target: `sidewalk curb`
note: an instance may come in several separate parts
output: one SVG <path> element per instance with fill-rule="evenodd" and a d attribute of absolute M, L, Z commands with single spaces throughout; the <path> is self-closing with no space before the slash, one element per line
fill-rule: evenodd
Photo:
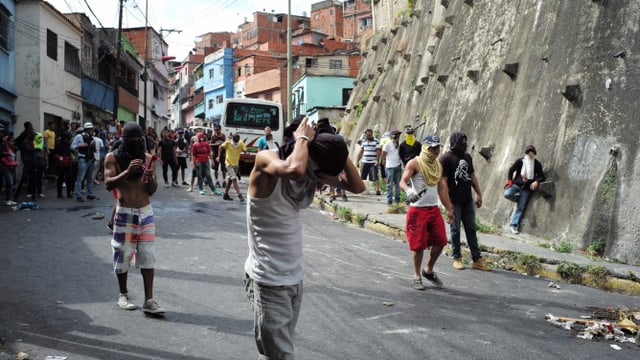
<path fill-rule="evenodd" d="M 608 291 L 636 296 L 640 296 L 640 269 L 626 274 L 614 269 L 609 262 L 596 261 L 597 265 L 589 264 L 580 264 L 576 262 L 564 261 L 542 257 L 498 247 L 482 246 L 482 253 L 487 263 L 492 267 L 538 277 L 562 283 L 572 283 Z M 343 202 L 336 204 L 327 201 L 321 197 L 315 195 L 314 202 L 320 209 L 331 213 L 334 220 L 347 221 L 332 212 L 336 209 L 345 208 L 350 215 L 349 222 L 361 227 L 389 237 L 394 240 L 406 243 L 404 228 L 391 224 L 383 219 L 378 215 L 355 210 L 349 206 L 350 202 Z M 462 248 L 463 256 L 470 257 L 469 251 L 466 245 Z M 527 259 L 534 264 L 528 268 L 521 263 Z"/>

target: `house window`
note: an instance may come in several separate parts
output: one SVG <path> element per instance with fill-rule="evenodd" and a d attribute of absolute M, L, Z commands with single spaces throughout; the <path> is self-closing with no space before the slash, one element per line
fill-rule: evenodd
<path fill-rule="evenodd" d="M 246 76 L 250 75 L 249 68 L 249 64 L 245 64 L 244 67 L 245 74 Z"/>
<path fill-rule="evenodd" d="M 216 98 L 216 103 L 219 104 L 223 103 L 224 99 L 223 101 L 223 95 L 217 95 Z"/>
<path fill-rule="evenodd" d="M 153 85 L 153 96 L 155 99 L 159 99 L 159 95 L 160 91 L 158 84 L 154 80 Z"/>
<path fill-rule="evenodd" d="M 330 64 L 329 64 L 330 69 L 341 69 L 342 67 L 342 60 L 330 60 Z"/>
<path fill-rule="evenodd" d="M 306 58 L 305 61 L 305 66 L 308 67 L 313 67 L 318 65 L 318 59 L 316 58 Z"/>
<path fill-rule="evenodd" d="M 237 70 L 237 77 L 241 77 L 241 72 L 242 68 L 240 67 L 238 67 Z"/>
<path fill-rule="evenodd" d="M 13 51 L 13 44 L 14 32 L 15 26 L 11 20 L 11 14 L 7 8 L 1 5 L 0 6 L 0 48 L 1 48 L 7 51 Z"/>
<path fill-rule="evenodd" d="M 350 7 L 354 7 L 355 5 L 355 0 L 347 0 L 343 3 L 347 4 L 345 5 L 350 8 Z"/>
<path fill-rule="evenodd" d="M 47 56 L 56 61 L 57 61 L 57 34 L 48 29 L 47 30 Z"/>
<path fill-rule="evenodd" d="M 359 28 L 362 29 L 370 27 L 372 27 L 373 21 L 372 17 L 366 17 L 368 18 L 363 18 L 359 20 Z"/>
<path fill-rule="evenodd" d="M 209 77 L 210 79 L 214 78 L 214 69 L 212 68 L 210 69 L 209 70 Z"/>
<path fill-rule="evenodd" d="M 65 71 L 66 71 L 80 78 L 81 72 L 80 62 L 79 55 L 79 50 L 73 46 L 69 43 L 65 41 Z"/>
<path fill-rule="evenodd" d="M 219 65 L 219 72 L 220 76 L 224 76 L 223 73 L 224 75 L 223 70 L 223 65 Z"/>
<path fill-rule="evenodd" d="M 208 109 L 213 109 L 214 103 L 213 99 L 209 99 L 208 102 Z"/>

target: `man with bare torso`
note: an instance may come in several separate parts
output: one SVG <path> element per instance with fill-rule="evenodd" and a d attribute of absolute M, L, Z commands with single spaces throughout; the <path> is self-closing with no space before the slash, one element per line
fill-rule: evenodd
<path fill-rule="evenodd" d="M 120 292 L 118 304 L 122 309 L 134 311 L 137 307 L 130 301 L 127 288 L 127 275 L 131 263 L 135 258 L 135 264 L 141 271 L 144 285 L 145 301 L 142 307 L 143 312 L 147 314 L 160 315 L 164 314 L 164 310 L 153 300 L 153 285 L 155 258 L 153 250 L 153 244 L 155 240 L 155 227 L 153 213 L 149 198 L 157 189 L 157 181 L 155 169 L 155 157 L 147 153 L 142 130 L 137 123 L 128 123 L 122 130 L 122 141 L 119 147 L 108 154 L 105 159 L 105 187 L 110 191 L 117 189 L 118 196 L 115 213 L 112 239 L 114 270 L 117 277 Z"/>

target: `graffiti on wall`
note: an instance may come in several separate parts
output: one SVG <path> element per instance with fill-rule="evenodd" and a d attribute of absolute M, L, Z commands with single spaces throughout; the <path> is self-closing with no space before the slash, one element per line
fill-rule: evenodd
<path fill-rule="evenodd" d="M 601 176 L 607 165 L 608 150 L 612 140 L 606 138 L 590 137 L 584 137 L 577 138 L 570 160 L 568 171 L 569 178 L 573 180 L 590 180 Z"/>

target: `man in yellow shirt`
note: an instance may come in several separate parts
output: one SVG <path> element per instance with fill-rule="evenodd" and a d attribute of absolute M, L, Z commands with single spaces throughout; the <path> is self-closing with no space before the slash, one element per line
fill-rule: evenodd
<path fill-rule="evenodd" d="M 48 128 L 44 131 L 43 135 L 48 151 L 48 162 L 49 166 L 45 175 L 47 179 L 51 180 L 54 176 L 56 174 L 56 170 L 54 164 L 54 154 L 56 138 L 55 127 L 55 121 L 48 121 Z"/>
<path fill-rule="evenodd" d="M 241 152 L 247 151 L 247 148 L 243 141 L 240 140 L 240 136 L 238 134 L 234 134 L 231 140 L 227 140 L 219 146 L 216 161 L 220 161 L 221 154 L 224 149 L 226 153 L 225 160 L 226 176 L 227 174 L 225 191 L 222 199 L 231 201 L 233 200 L 228 194 L 232 183 L 238 195 L 239 201 L 244 202 L 244 199 L 241 193 L 238 185 L 239 161 Z"/>

